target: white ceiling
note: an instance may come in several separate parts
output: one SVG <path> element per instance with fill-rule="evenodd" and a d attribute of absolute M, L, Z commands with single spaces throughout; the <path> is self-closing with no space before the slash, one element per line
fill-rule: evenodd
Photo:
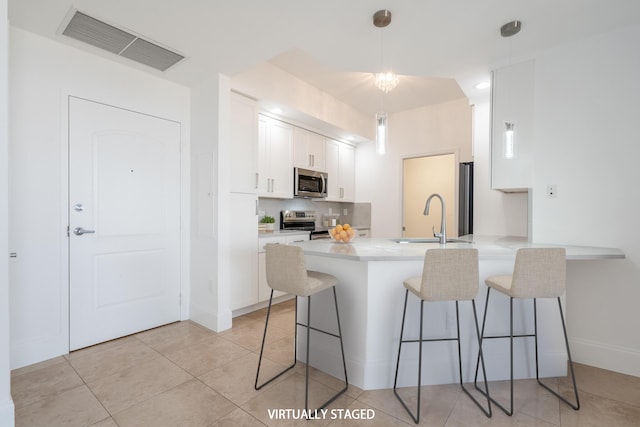
<path fill-rule="evenodd" d="M 146 71 L 184 85 L 192 86 L 218 72 L 232 76 L 261 62 L 268 61 L 366 113 L 377 111 L 382 93 L 374 88 L 371 73 L 381 69 L 381 40 L 384 40 L 384 59 L 401 77 L 400 86 L 384 98 L 385 110 L 393 112 L 464 97 L 484 96 L 473 85 L 488 78 L 491 67 L 504 64 L 510 49 L 512 58 L 525 57 L 539 50 L 616 28 L 640 23 L 640 0 L 325 0 L 321 1 L 285 0 L 36 0 L 9 0 L 9 18 L 12 25 Z M 60 35 L 61 23 L 73 8 L 99 19 L 138 34 L 185 55 L 187 59 L 162 73 Z M 499 36 L 499 26 L 514 19 L 522 20 L 522 32 L 510 40 Z M 393 13 L 393 21 L 382 31 L 372 25 L 372 16 L 377 10 L 386 8 Z"/>

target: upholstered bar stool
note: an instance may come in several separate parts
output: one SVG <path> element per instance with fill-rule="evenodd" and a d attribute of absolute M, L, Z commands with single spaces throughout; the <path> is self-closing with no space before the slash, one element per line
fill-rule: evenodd
<path fill-rule="evenodd" d="M 257 391 L 282 375 L 296 365 L 297 355 L 297 346 L 298 326 L 306 327 L 306 362 L 305 385 L 305 409 L 308 409 L 309 377 L 310 332 L 313 330 L 339 339 L 344 373 L 345 386 L 317 409 L 321 409 L 332 402 L 347 390 L 348 384 L 346 365 L 340 323 L 335 285 L 338 281 L 334 276 L 324 273 L 313 271 L 308 271 L 305 266 L 304 254 L 301 247 L 278 244 L 267 244 L 265 248 L 266 256 L 266 276 L 268 285 L 272 288 L 268 308 L 254 387 Z M 294 337 L 294 354 L 293 363 L 285 369 L 260 385 L 258 383 L 273 298 L 274 290 L 282 291 L 296 296 L 295 307 L 295 315 L 296 329 Z M 332 287 L 335 306 L 338 333 L 334 334 L 311 326 L 311 296 Z M 307 297 L 307 321 L 305 325 L 297 321 L 298 303 L 298 297 Z"/>
<path fill-rule="evenodd" d="M 534 337 L 535 345 L 535 359 L 536 379 L 539 384 L 575 410 L 579 409 L 580 405 L 561 302 L 561 296 L 565 293 L 566 270 L 566 252 L 564 248 L 522 248 L 517 250 L 513 275 L 491 276 L 484 281 L 488 287 L 481 334 L 483 343 L 485 339 L 510 338 L 510 406 L 508 410 L 492 398 L 490 399 L 510 417 L 513 413 L 514 390 L 513 381 L 513 338 Z M 576 404 L 573 404 L 543 383 L 539 377 L 538 348 L 537 307 L 537 298 L 553 298 L 557 299 L 574 391 Z M 490 293 L 492 289 L 510 297 L 510 335 L 488 336 L 484 335 Z M 513 299 L 533 299 L 534 327 L 534 334 L 513 334 Z M 478 368 L 476 364 L 476 377 Z"/>
<path fill-rule="evenodd" d="M 478 341 L 483 373 L 484 366 L 475 301 L 479 286 L 478 255 L 477 249 L 440 248 L 427 250 L 425 254 L 422 276 L 410 278 L 403 282 L 406 289 L 398 354 L 394 383 L 394 392 L 399 401 L 415 422 L 419 424 L 421 396 L 422 352 L 423 343 L 437 341 L 457 341 L 460 384 L 462 389 L 487 416 L 491 418 L 491 405 L 486 377 L 484 394 L 487 398 L 486 410 L 475 397 L 470 394 L 463 384 L 462 362 L 461 353 L 459 311 L 458 302 L 470 300 L 472 304 L 476 335 Z M 450 338 L 427 339 L 423 338 L 423 314 L 425 301 L 433 302 L 440 301 L 455 301 L 457 333 L 456 337 Z M 402 345 L 408 343 L 418 343 L 419 347 L 417 399 L 417 411 L 415 416 L 397 392 L 397 384 Z M 406 314 L 409 291 L 420 299 L 420 316 L 419 339 L 403 339 Z"/>

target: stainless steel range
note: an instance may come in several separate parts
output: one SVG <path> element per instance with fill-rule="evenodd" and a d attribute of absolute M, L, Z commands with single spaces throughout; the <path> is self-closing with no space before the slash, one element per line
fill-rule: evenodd
<path fill-rule="evenodd" d="M 330 239 L 327 228 L 320 228 L 316 227 L 316 211 L 311 211 L 284 210 L 280 212 L 280 230 L 308 230 L 310 233 L 310 240 L 326 239 Z"/>

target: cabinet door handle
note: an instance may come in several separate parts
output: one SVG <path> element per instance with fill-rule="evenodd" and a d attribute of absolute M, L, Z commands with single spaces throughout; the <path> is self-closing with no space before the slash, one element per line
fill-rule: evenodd
<path fill-rule="evenodd" d="M 255 214 L 256 216 L 259 215 L 258 200 L 256 200 L 255 203 Z"/>
<path fill-rule="evenodd" d="M 311 157 L 312 161 L 312 165 L 314 168 L 315 164 L 315 155 L 312 154 Z"/>
<path fill-rule="evenodd" d="M 255 174 L 255 188 L 258 189 L 259 187 L 259 174 L 257 171 Z"/>

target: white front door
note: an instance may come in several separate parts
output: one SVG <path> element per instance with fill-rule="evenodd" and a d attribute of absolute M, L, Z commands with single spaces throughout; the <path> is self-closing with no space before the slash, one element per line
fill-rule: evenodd
<path fill-rule="evenodd" d="M 69 97 L 69 165 L 70 271 L 70 351 L 175 321 L 180 319 L 180 123 L 74 97 Z"/>

